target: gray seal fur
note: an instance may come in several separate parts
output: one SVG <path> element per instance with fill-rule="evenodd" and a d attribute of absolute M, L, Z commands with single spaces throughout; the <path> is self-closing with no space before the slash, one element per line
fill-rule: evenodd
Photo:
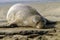
<path fill-rule="evenodd" d="M 38 28 L 42 28 L 46 23 L 46 20 L 37 12 L 35 8 L 33 8 L 30 6 L 23 4 L 19 4 L 21 3 L 17 4 L 16 4 L 11 7 L 8 11 L 7 16 L 7 20 L 9 25 L 14 24 L 18 25 L 19 26 L 29 26 Z"/>

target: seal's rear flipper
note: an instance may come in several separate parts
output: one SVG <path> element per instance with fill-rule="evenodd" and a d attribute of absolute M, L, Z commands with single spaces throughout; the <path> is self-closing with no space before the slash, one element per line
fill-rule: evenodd
<path fill-rule="evenodd" d="M 55 21 L 45 20 L 47 21 L 44 28 L 55 28 L 55 26 L 57 22 Z"/>

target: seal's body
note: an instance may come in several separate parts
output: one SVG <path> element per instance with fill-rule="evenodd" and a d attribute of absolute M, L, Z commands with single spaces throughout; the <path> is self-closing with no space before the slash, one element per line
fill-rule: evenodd
<path fill-rule="evenodd" d="M 9 24 L 9 25 L 14 24 L 18 25 L 19 26 L 29 26 L 38 28 L 42 28 L 45 23 L 42 22 L 45 22 L 46 22 L 44 18 L 33 8 L 27 5 L 21 4 L 16 4 L 12 6 L 9 10 L 7 14 L 7 20 Z M 42 20 L 43 20 L 44 21 L 42 21 Z"/>

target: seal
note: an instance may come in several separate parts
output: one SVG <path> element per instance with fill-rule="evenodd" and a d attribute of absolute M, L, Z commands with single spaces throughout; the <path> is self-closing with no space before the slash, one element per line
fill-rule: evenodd
<path fill-rule="evenodd" d="M 12 6 L 11 7 L 8 11 L 7 16 L 8 17 L 6 17 L 9 25 L 13 25 L 17 26 L 15 25 L 20 26 L 25 26 L 26 27 L 27 26 L 35 28 L 41 28 L 46 24 L 46 20 L 38 13 L 36 9 L 31 7 L 31 6 L 23 4 L 19 4 L 21 3 L 17 4 L 16 4 Z"/>

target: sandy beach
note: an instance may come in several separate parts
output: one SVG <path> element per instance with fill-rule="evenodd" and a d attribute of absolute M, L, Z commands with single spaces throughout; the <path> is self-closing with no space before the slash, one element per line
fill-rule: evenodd
<path fill-rule="evenodd" d="M 54 29 L 53 27 L 52 29 L 37 29 L 37 31 L 36 30 L 35 28 L 27 28 L 27 29 L 25 28 L 16 27 L 16 28 L 3 28 L 5 26 L 7 25 L 6 16 L 9 9 L 13 5 L 12 3 L 11 4 L 9 3 L 9 4 L 2 4 L 0 5 L 0 26 L 2 26 L 3 25 L 3 27 L 2 28 L 0 28 L 0 40 L 19 40 L 20 39 L 20 40 L 27 40 L 28 39 L 28 40 L 40 40 L 41 39 L 41 40 L 60 40 L 60 31 L 59 31 L 60 30 L 60 27 L 59 27 L 60 26 L 60 3 L 58 3 L 57 2 L 55 3 L 55 2 L 54 3 L 26 3 L 28 5 L 36 9 L 42 16 L 51 21 L 57 21 L 58 24 L 54 24 L 55 27 L 57 27 Z M 35 33 L 31 35 L 19 35 L 22 33 L 24 34 L 24 33 L 30 33 L 31 34 L 31 33 Z M 50 26 L 52 26 L 52 24 L 50 24 Z M 39 35 L 36 35 L 36 33 Z M 36 37 L 34 38 L 34 36 Z M 21 37 L 22 39 L 20 39 Z M 16 4 L 16 3 L 13 3 Z M 20 30 L 23 29 L 23 30 Z M 20 33 L 20 32 L 22 32 Z M 32 32 L 30 33 L 30 32 Z M 41 35 L 41 34 L 43 34 Z M 26 38 L 28 38 L 26 39 Z M 48 25 L 49 26 L 49 25 Z M 37 32 L 38 32 L 38 33 Z M 18 33 L 18 34 L 17 34 Z M 17 39 L 16 39 L 17 38 Z"/>

